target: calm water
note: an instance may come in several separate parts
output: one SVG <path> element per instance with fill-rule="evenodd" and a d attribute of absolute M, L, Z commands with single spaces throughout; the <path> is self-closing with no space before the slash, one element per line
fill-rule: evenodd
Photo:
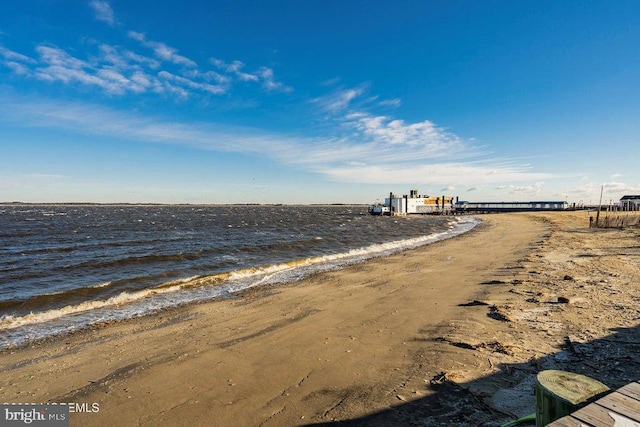
<path fill-rule="evenodd" d="M 261 284 L 293 281 L 311 273 L 339 267 L 456 235 L 472 228 L 476 223 L 474 219 L 426 216 L 402 218 L 368 216 L 365 207 L 333 206 L 170 206 L 0 205 L 0 347 L 22 344 L 30 340 L 72 330 L 105 320 L 140 316 L 165 307 L 206 299 L 227 297 L 240 290 Z"/>

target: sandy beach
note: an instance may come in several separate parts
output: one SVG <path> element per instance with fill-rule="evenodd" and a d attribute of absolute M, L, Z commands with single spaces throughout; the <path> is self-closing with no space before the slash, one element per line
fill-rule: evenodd
<path fill-rule="evenodd" d="M 614 388 L 639 378 L 640 366 L 640 228 L 589 230 L 589 213 L 583 212 L 484 215 L 482 226 L 462 236 L 336 271 L 320 274 L 292 284 L 254 289 L 234 298 L 171 309 L 151 316 L 98 327 L 0 354 L 0 400 L 4 402 L 68 402 L 98 404 L 99 412 L 71 414 L 71 425 L 270 426 L 319 425 L 495 425 L 534 412 L 533 380 L 541 369 L 563 369 L 591 376 Z"/>

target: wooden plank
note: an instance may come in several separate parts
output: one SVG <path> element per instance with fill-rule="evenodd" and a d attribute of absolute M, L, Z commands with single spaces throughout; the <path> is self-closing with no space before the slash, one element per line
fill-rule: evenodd
<path fill-rule="evenodd" d="M 566 416 L 547 424 L 547 427 L 596 427 L 596 426 L 582 422 L 582 421 L 575 418 L 571 415 Z"/>
<path fill-rule="evenodd" d="M 636 382 L 627 385 L 623 387 L 616 391 L 636 400 L 640 401 L 640 383 Z"/>
<path fill-rule="evenodd" d="M 617 392 L 613 392 L 597 401 L 597 404 L 627 417 L 633 420 L 640 422 L 640 403 L 639 401 Z"/>
<path fill-rule="evenodd" d="M 626 418 L 622 415 L 618 414 L 611 410 L 597 404 L 598 403 L 593 403 L 571 414 L 574 417 L 584 422 L 600 427 L 606 427 L 614 426 L 617 419 Z"/>

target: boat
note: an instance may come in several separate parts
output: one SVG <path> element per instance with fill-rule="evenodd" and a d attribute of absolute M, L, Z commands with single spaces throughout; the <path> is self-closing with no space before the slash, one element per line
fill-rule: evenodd
<path fill-rule="evenodd" d="M 369 206 L 368 211 L 371 215 L 390 215 L 390 211 L 389 207 L 383 204 L 378 203 L 373 205 Z"/>

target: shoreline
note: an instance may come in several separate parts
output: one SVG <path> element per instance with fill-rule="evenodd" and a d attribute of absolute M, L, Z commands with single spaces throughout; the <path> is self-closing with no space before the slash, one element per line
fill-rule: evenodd
<path fill-rule="evenodd" d="M 303 425 L 307 424 L 384 425 L 419 425 L 428 419 L 431 425 L 499 425 L 535 405 L 527 383 L 538 368 L 573 366 L 579 351 L 563 355 L 567 335 L 576 348 L 594 347 L 616 327 L 637 335 L 640 280 L 638 268 L 627 264 L 636 262 L 638 230 L 588 231 L 588 219 L 573 213 L 484 215 L 482 224 L 462 235 L 334 271 L 323 272 L 290 284 L 248 289 L 241 297 L 177 307 L 153 315 L 98 327 L 2 353 L 1 401 L 10 402 L 56 402 L 99 403 L 99 413 L 73 413 L 70 425 Z M 581 371 L 614 387 L 631 375 L 606 368 L 596 356 Z M 608 274 L 606 287 L 588 283 L 599 273 Z M 605 256 L 609 251 L 628 252 L 627 260 Z M 595 247 L 597 239 L 613 239 L 613 245 Z M 591 262 L 614 262 L 618 263 L 594 268 Z M 612 303 L 629 307 L 609 312 Z M 571 303 L 558 304 L 558 295 L 566 297 Z M 617 357 L 623 357 L 625 348 L 618 348 Z M 639 364 L 622 358 L 631 368 Z"/>
<path fill-rule="evenodd" d="M 79 331 L 134 318 L 157 314 L 169 308 L 233 297 L 247 289 L 269 285 L 281 286 L 302 280 L 306 277 L 321 272 L 338 270 L 373 259 L 390 255 L 443 240 L 454 238 L 471 230 L 481 224 L 480 220 L 467 218 L 449 221 L 449 226 L 424 235 L 406 236 L 397 240 L 366 245 L 359 248 L 346 249 L 342 252 L 313 255 L 296 259 L 277 261 L 273 264 L 239 267 L 234 270 L 206 273 L 183 278 L 176 278 L 150 287 L 130 290 L 100 298 L 66 304 L 58 302 L 55 306 L 37 311 L 32 310 L 0 317 L 0 351 L 20 348 L 42 340 L 54 339 Z M 111 282 L 107 282 L 100 285 L 32 297 L 43 299 L 54 296 L 59 300 L 61 294 L 80 295 L 87 289 L 102 288 Z"/>

